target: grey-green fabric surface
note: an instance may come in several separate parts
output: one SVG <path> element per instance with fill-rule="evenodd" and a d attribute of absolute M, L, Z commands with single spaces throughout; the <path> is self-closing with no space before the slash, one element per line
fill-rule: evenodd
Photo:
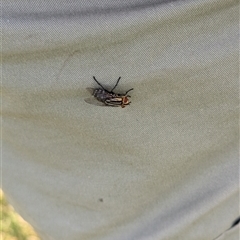
<path fill-rule="evenodd" d="M 239 53 L 239 8 L 237 0 L 141 1 L 119 1 L 115 0 L 93 1 L 17 1 L 9 0 L 2 3 L 2 111 L 3 115 L 2 130 L 2 183 L 4 191 L 17 211 L 33 225 L 43 239 L 94 240 L 167 240 L 188 239 L 192 240 L 227 239 L 239 239 L 239 227 L 229 228 L 239 214 L 239 134 L 238 127 L 239 107 L 238 103 Z M 99 87 L 93 80 L 93 75 L 106 87 L 111 88 L 119 77 L 123 77 L 115 92 L 122 93 L 133 87 L 131 105 L 124 108 L 116 107 L 104 107 L 86 103 L 84 99 L 90 97 L 87 87 Z"/>

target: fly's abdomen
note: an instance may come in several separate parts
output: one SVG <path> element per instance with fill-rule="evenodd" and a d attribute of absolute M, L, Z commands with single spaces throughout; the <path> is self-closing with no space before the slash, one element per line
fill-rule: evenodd
<path fill-rule="evenodd" d="M 105 90 L 98 88 L 100 89 L 94 89 L 93 94 L 93 95 L 98 101 L 105 102 L 105 100 L 109 98 L 110 97 L 108 92 L 105 91 Z"/>

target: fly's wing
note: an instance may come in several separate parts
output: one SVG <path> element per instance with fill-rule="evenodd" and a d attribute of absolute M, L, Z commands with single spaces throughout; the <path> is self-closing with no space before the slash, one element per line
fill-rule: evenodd
<path fill-rule="evenodd" d="M 98 101 L 96 98 L 92 97 L 84 99 L 85 102 L 93 105 L 100 106 L 108 106 L 106 105 L 102 102 Z"/>
<path fill-rule="evenodd" d="M 95 89 L 93 88 L 86 88 L 91 95 L 93 95 L 93 93 Z"/>

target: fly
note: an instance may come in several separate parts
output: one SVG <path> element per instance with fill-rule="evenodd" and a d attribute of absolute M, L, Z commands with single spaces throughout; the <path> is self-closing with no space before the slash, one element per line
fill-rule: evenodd
<path fill-rule="evenodd" d="M 116 107 L 120 106 L 123 108 L 131 103 L 129 99 L 132 96 L 126 94 L 129 94 L 127 93 L 133 90 L 133 88 L 132 88 L 125 92 L 125 94 L 114 93 L 113 91 L 117 86 L 121 78 L 122 77 L 119 77 L 114 87 L 109 91 L 102 86 L 96 79 L 93 75 L 93 77 L 94 81 L 102 88 L 87 88 L 87 89 L 94 97 L 95 98 L 91 98 L 85 99 L 86 102 L 92 104 L 104 106 L 111 106 Z M 98 100 L 98 102 L 93 101 L 94 99 Z"/>

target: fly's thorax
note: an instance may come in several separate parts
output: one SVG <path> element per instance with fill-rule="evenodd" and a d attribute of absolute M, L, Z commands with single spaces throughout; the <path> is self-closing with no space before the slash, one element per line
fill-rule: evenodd
<path fill-rule="evenodd" d="M 127 96 L 122 95 L 118 95 L 116 94 L 112 96 L 112 97 L 105 100 L 105 104 L 109 106 L 121 106 L 123 108 L 127 105 L 131 104 L 130 103 L 130 102 Z"/>

